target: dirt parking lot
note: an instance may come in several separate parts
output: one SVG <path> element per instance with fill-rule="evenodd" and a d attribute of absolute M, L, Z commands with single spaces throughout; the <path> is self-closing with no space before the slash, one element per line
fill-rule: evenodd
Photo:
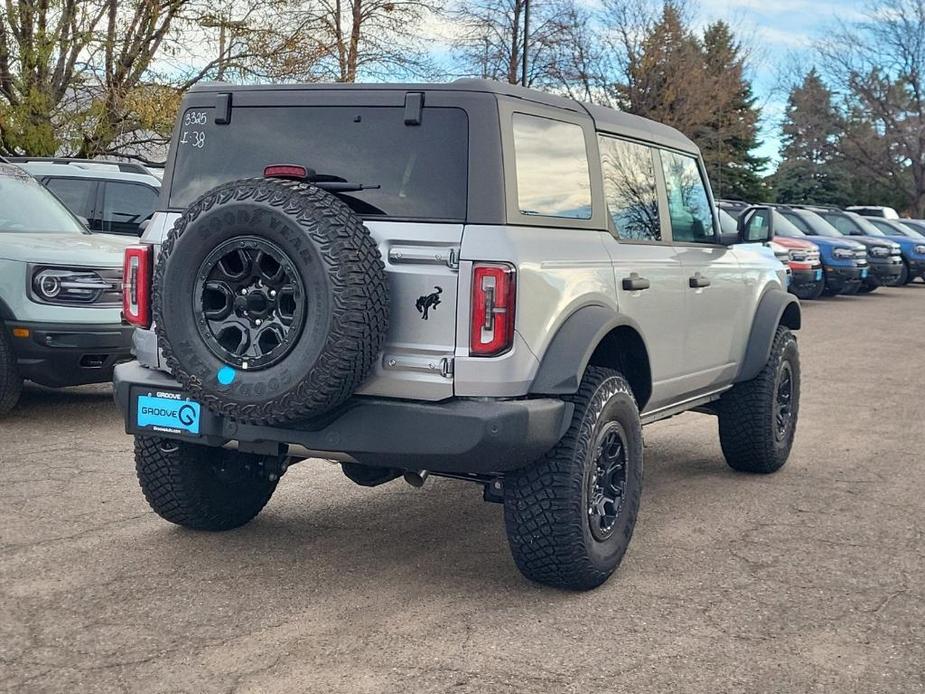
<path fill-rule="evenodd" d="M 914 692 L 925 691 L 925 472 L 921 452 L 925 431 L 925 285 L 804 304 L 802 408 L 796 446 L 787 468 L 770 478 L 734 474 L 722 461 L 714 419 L 693 413 L 648 428 L 643 506 L 633 543 L 618 573 L 601 589 L 585 594 L 561 593 L 523 581 L 508 554 L 499 505 L 483 504 L 478 486 L 433 479 L 421 491 L 399 481 L 373 490 L 354 486 L 331 464 L 315 460 L 292 468 L 264 513 L 248 527 L 222 535 L 186 531 L 167 524 L 150 512 L 135 481 L 130 438 L 124 435 L 108 386 L 55 392 L 31 388 L 14 414 L 0 423 L 0 683 L 2 691 L 295 692 Z"/>

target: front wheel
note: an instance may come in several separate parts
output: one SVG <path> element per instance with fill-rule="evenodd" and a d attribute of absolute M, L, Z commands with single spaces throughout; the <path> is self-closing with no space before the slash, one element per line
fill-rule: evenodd
<path fill-rule="evenodd" d="M 724 456 L 729 466 L 738 471 L 765 474 L 775 472 L 787 462 L 794 439 L 799 411 L 800 391 L 800 367 L 797 341 L 786 326 L 778 326 L 767 363 L 754 379 L 737 384 L 723 395 L 718 404 L 720 442 Z"/>
<path fill-rule="evenodd" d="M 506 476 L 504 482 L 505 522 L 510 548 L 517 567 L 528 579 L 558 588 L 577 590 L 593 589 L 606 581 L 620 563 L 631 539 L 639 509 L 642 484 L 643 449 L 639 412 L 633 393 L 624 377 L 616 370 L 589 366 L 576 396 L 569 398 L 575 406 L 571 426 L 556 447 L 533 465 Z"/>
<path fill-rule="evenodd" d="M 143 492 L 150 506 L 159 516 L 172 523 L 197 530 L 220 531 L 236 528 L 247 523 L 259 513 L 270 499 L 277 485 L 276 476 L 266 474 L 263 457 L 231 450 L 185 443 L 153 437 L 135 436 L 136 473 Z"/>

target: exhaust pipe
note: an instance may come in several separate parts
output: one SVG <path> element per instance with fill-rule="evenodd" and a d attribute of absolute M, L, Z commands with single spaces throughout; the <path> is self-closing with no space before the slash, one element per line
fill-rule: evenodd
<path fill-rule="evenodd" d="M 403 479 L 411 486 L 417 488 L 422 488 L 429 475 L 428 471 L 424 470 L 416 471 L 409 471 L 404 472 Z"/>

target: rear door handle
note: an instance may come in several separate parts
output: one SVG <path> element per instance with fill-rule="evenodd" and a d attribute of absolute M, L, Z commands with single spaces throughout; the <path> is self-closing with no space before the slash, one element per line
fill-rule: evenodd
<path fill-rule="evenodd" d="M 622 283 L 623 289 L 627 291 L 641 291 L 650 288 L 650 281 L 634 272 L 628 277 L 623 278 Z"/>
<path fill-rule="evenodd" d="M 701 275 L 702 274 L 698 272 L 689 278 L 689 284 L 690 288 L 702 288 L 707 287 L 711 285 L 711 281 Z"/>

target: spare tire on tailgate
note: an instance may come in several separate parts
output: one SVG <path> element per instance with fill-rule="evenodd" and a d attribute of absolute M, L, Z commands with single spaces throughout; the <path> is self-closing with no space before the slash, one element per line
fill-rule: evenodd
<path fill-rule="evenodd" d="M 341 200 L 311 184 L 281 179 L 246 179 L 218 186 L 195 201 L 176 223 L 163 244 L 155 272 L 153 308 L 156 330 L 167 366 L 186 391 L 209 408 L 234 419 L 257 423 L 272 423 L 319 415 L 343 403 L 368 375 L 383 344 L 387 330 L 389 301 L 384 267 L 378 248 L 359 217 Z"/>

